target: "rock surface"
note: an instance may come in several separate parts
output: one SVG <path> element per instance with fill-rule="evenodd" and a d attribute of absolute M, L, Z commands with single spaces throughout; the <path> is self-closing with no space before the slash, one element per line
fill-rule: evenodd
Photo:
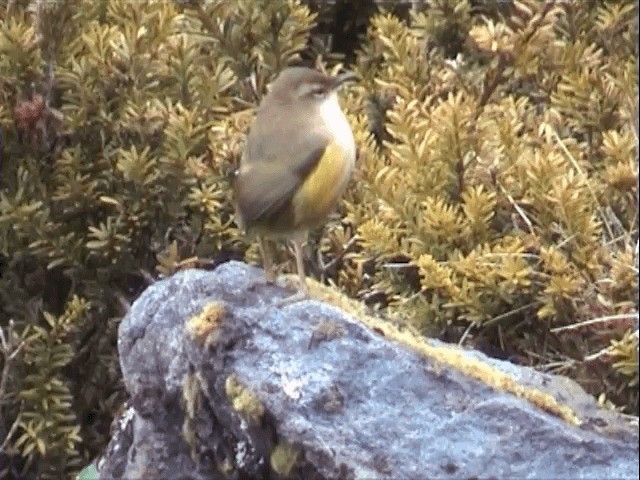
<path fill-rule="evenodd" d="M 182 271 L 148 288 L 134 304 L 120 326 L 118 345 L 124 380 L 131 399 L 128 408 L 117 422 L 111 442 L 99 464 L 100 478 L 243 479 L 297 478 L 302 479 L 552 478 L 638 478 L 638 427 L 611 413 L 602 411 L 574 382 L 484 357 L 479 352 L 463 351 L 465 356 L 488 363 L 506 372 L 523 385 L 544 389 L 573 409 L 583 426 L 575 426 L 508 392 L 498 390 L 377 333 L 335 306 L 312 300 L 281 306 L 276 300 L 290 293 L 277 286 L 266 285 L 261 270 L 231 261 L 210 272 L 195 270 Z"/>

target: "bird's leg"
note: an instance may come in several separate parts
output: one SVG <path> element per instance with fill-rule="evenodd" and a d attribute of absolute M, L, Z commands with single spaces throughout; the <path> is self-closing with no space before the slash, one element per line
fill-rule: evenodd
<path fill-rule="evenodd" d="M 259 240 L 259 246 L 261 253 L 263 261 L 263 267 L 265 272 L 265 276 L 268 283 L 275 283 L 276 277 L 275 270 L 271 253 L 272 253 L 269 247 L 267 239 L 260 235 Z"/>
<path fill-rule="evenodd" d="M 293 238 L 293 242 L 295 251 L 297 268 L 297 272 L 299 277 L 300 287 L 300 292 L 302 292 L 306 295 L 308 295 L 308 287 L 306 281 L 306 277 L 304 267 L 303 249 L 303 245 L 307 239 L 307 232 L 303 232 L 301 233 L 296 233 Z"/>
<path fill-rule="evenodd" d="M 303 245 L 307 238 L 307 232 L 298 232 L 292 237 L 292 242 L 294 246 L 297 267 L 297 271 L 299 279 L 299 288 L 298 292 L 288 297 L 281 299 L 278 303 L 282 306 L 304 300 L 309 298 L 309 294 L 304 267 L 303 256 Z"/>

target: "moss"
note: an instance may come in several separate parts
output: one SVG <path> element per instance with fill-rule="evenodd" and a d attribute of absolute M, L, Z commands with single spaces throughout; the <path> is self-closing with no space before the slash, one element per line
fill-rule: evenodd
<path fill-rule="evenodd" d="M 223 478 L 233 478 L 234 468 L 231 462 L 227 459 L 225 459 L 217 465 L 217 468 L 219 472 L 223 475 Z"/>
<path fill-rule="evenodd" d="M 294 446 L 288 443 L 281 443 L 276 445 L 272 451 L 270 457 L 270 464 L 273 471 L 283 478 L 289 478 L 299 461 L 300 453 Z"/>
<path fill-rule="evenodd" d="M 260 425 L 264 414 L 264 408 L 256 394 L 252 392 L 238 380 L 235 376 L 231 375 L 225 380 L 225 392 L 227 399 L 231 404 L 232 408 L 246 421 L 251 425 Z"/>
<path fill-rule="evenodd" d="M 220 325 L 223 320 L 226 313 L 226 307 L 224 303 L 220 302 L 213 302 L 204 306 L 201 312 L 188 320 L 186 326 L 187 332 L 196 342 L 202 346 L 209 346 L 215 344 L 219 335 L 219 331 Z"/>
<path fill-rule="evenodd" d="M 198 438 L 196 428 L 196 416 L 200 407 L 201 397 L 201 383 L 198 374 L 189 374 L 184 376 L 182 390 L 183 403 L 185 412 L 182 429 L 182 435 L 185 442 L 188 446 L 193 460 L 197 462 L 197 456 Z"/>
<path fill-rule="evenodd" d="M 390 323 L 517 357 L 524 365 L 556 365 L 596 395 L 637 414 L 637 185 L 637 4 L 631 0 L 616 2 L 472 2 L 457 0 L 448 2 L 408 2 L 418 7 L 402 17 L 373 11 L 370 2 L 340 2 L 359 11 L 349 28 L 366 31 L 348 57 L 361 80 L 340 93 L 358 145 L 357 169 L 343 202 L 324 230 L 311 234 L 309 273 L 376 308 Z M 69 436 L 69 458 L 94 457 L 105 445 L 112 416 L 124 398 L 115 348 L 118 321 L 144 286 L 183 267 L 244 257 L 256 262 L 255 249 L 234 225 L 230 181 L 242 151 L 247 124 L 273 76 L 284 66 L 305 61 L 332 70 L 340 67 L 331 51 L 319 57 L 318 39 L 310 36 L 315 24 L 328 22 L 295 0 L 147 2 L 79 0 L 75 2 L 10 2 L 0 22 L 0 121 L 3 154 L 0 195 L 0 327 L 13 344 L 38 353 L 30 364 L 16 354 L 9 370 L 1 430 L 12 431 L 11 446 L 31 431 L 26 426 L 11 430 L 26 395 L 34 405 L 61 405 L 58 419 L 95 417 L 95 423 L 54 426 L 51 438 Z M 69 366 L 49 372 L 49 380 L 62 381 L 75 401 L 55 402 L 54 393 L 32 388 L 29 382 L 51 355 L 39 345 L 49 324 L 42 311 L 58 318 L 75 295 L 92 303 L 92 313 L 78 319 L 73 334 L 59 341 L 71 350 Z M 79 468 L 42 449 L 48 442 L 48 433 L 24 448 L 8 448 L 26 478 L 34 476 L 34 465 L 53 466 L 58 478 Z M 282 245 L 274 257 L 284 272 L 296 267 Z M 195 341 L 216 340 L 205 321 L 193 331 Z M 41 411 L 33 424 L 48 423 Z"/>
<path fill-rule="evenodd" d="M 368 314 L 363 304 L 355 301 L 336 290 L 314 281 L 308 281 L 309 287 L 313 297 L 334 305 L 346 311 L 372 330 L 382 334 L 391 341 L 395 341 L 422 355 L 480 381 L 497 390 L 508 392 L 526 400 L 538 407 L 556 416 L 573 425 L 580 425 L 581 421 L 569 406 L 564 405 L 549 394 L 534 388 L 521 385 L 511 376 L 488 364 L 476 359 L 471 358 L 459 349 L 452 347 L 430 345 L 423 336 L 410 327 L 399 327 L 383 319 L 374 317 Z"/>

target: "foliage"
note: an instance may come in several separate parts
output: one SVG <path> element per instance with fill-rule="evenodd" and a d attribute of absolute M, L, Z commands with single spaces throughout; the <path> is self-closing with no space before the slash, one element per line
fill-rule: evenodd
<path fill-rule="evenodd" d="M 25 346 L 13 362 L 2 427 L 7 433 L 14 419 L 20 419 L 11 435 L 11 460 L 25 476 L 70 475 L 107 442 L 110 421 L 123 399 L 115 345 L 118 322 L 131 302 L 154 276 L 159 261 L 159 272 L 170 274 L 183 259 L 196 256 L 218 262 L 233 256 L 241 258 L 245 248 L 232 223 L 229 182 L 240 150 L 241 134 L 268 82 L 279 69 L 297 59 L 307 40 L 314 16 L 307 8 L 294 1 L 147 2 L 78 0 L 66 2 L 8 2 L 0 19 L 0 119 L 5 143 L 0 198 L 0 327 L 13 323 Z"/>
<path fill-rule="evenodd" d="M 637 414 L 638 296 L 637 9 L 633 1 L 482 2 L 452 0 L 421 2 L 403 18 L 382 10 L 373 16 L 368 2 L 358 4 L 369 27 L 356 52 L 345 52 L 362 80 L 342 95 L 359 147 L 357 172 L 337 215 L 309 242 L 320 254 L 307 264 L 310 272 L 379 310 L 390 320 L 521 362 L 570 374 L 594 393 Z M 124 399 L 115 344 L 118 321 L 146 285 L 181 268 L 237 258 L 259 261 L 256 245 L 247 244 L 233 222 L 229 185 L 254 108 L 279 69 L 302 60 L 337 71 L 341 57 L 312 35 L 317 16 L 295 0 L 97 2 L 86 0 L 60 2 L 0 0 L 0 123 L 5 144 L 0 195 L 0 329 L 3 341 L 0 430 L 8 436 L 0 451 L 0 464 L 11 466 L 2 474 L 61 478 L 74 473 L 106 444 L 110 421 Z M 296 266 L 282 245 L 277 255 L 285 272 Z"/>
<path fill-rule="evenodd" d="M 341 288 L 385 309 L 386 313 L 427 333 L 440 335 L 525 363 L 572 375 L 589 389 L 637 413 L 638 241 L 637 7 L 634 2 L 526 1 L 484 3 L 482 13 L 471 1 L 430 2 L 426 9 L 412 12 L 408 23 L 386 13 L 374 16 L 356 63 L 364 82 L 348 99 L 354 124 L 375 126 L 373 137 L 360 128 L 360 154 L 357 184 L 342 207 L 347 221 L 333 228 L 324 244 L 325 251 L 332 252 L 332 239 L 356 238 L 355 246 L 344 257 L 336 282 Z M 367 120 L 356 114 L 367 111 Z"/>
<path fill-rule="evenodd" d="M 63 314 L 56 317 L 47 312 L 42 312 L 48 327 L 44 328 L 34 323 L 28 326 L 25 341 L 24 363 L 25 371 L 22 388 L 19 394 L 22 405 L 18 427 L 21 432 L 14 445 L 28 461 L 27 466 L 33 461 L 36 465 L 37 477 L 59 478 L 69 470 L 81 466 L 79 453 L 76 447 L 81 440 L 75 414 L 71 409 L 73 397 L 61 370 L 73 360 L 75 343 L 72 339 L 73 332 L 89 309 L 88 303 L 74 296 Z M 50 463 L 42 461 L 43 457 L 51 459 Z"/>

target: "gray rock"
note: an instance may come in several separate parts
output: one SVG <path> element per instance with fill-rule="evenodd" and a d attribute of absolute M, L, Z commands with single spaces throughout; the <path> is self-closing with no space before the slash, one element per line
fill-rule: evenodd
<path fill-rule="evenodd" d="M 602 411 L 574 382 L 488 358 L 477 352 L 460 350 L 464 357 L 490 365 L 512 376 L 521 385 L 546 391 L 574 411 L 583 424 L 578 427 L 516 395 L 497 389 L 384 336 L 338 308 L 313 300 L 282 306 L 275 302 L 290 292 L 266 284 L 261 270 L 231 261 L 210 272 L 194 270 L 183 271 L 148 288 L 134 304 L 120 326 L 118 346 L 125 384 L 130 396 L 129 407 L 115 425 L 113 437 L 99 465 L 100 478 L 243 479 L 281 478 L 324 479 L 527 478 L 638 478 L 638 428 L 614 413 Z M 206 317 L 193 320 L 207 305 L 214 305 Z M 452 348 L 431 340 L 433 348 Z"/>

